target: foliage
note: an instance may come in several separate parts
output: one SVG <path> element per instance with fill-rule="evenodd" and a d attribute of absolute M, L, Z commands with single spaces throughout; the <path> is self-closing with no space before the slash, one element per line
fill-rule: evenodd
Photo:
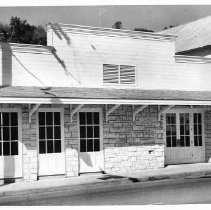
<path fill-rule="evenodd" d="M 165 26 L 163 30 L 166 30 L 170 28 L 176 27 L 176 25 L 171 25 L 169 26 Z"/>
<path fill-rule="evenodd" d="M 46 45 L 47 43 L 47 35 L 45 29 L 41 26 L 37 26 L 31 25 L 27 23 L 27 20 L 22 20 L 18 17 L 12 17 L 11 16 L 9 25 L 4 24 L 0 24 L 0 41 L 5 42 L 21 43 L 30 44 L 35 44 Z"/>
<path fill-rule="evenodd" d="M 149 29 L 143 28 L 135 28 L 134 31 L 138 31 L 149 32 L 154 32 L 154 31 Z"/>
<path fill-rule="evenodd" d="M 116 21 L 118 22 L 115 22 L 113 26 L 112 27 L 112 28 L 117 29 L 123 29 L 122 24 L 122 22 L 120 21 Z"/>

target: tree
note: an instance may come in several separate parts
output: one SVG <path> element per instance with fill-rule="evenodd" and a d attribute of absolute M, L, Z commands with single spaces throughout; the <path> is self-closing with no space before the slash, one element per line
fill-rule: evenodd
<path fill-rule="evenodd" d="M 163 30 L 166 30 L 170 28 L 176 27 L 176 25 L 171 25 L 169 26 L 165 26 Z"/>
<path fill-rule="evenodd" d="M 112 27 L 112 28 L 117 29 L 123 29 L 122 24 L 122 22 L 120 21 L 116 21 L 118 22 L 115 22 L 113 26 Z"/>
<path fill-rule="evenodd" d="M 135 28 L 134 31 L 138 31 L 149 32 L 153 32 L 155 31 L 144 28 Z"/>
<path fill-rule="evenodd" d="M 41 26 L 37 26 L 31 25 L 27 23 L 27 20 L 22 20 L 18 17 L 12 17 L 11 16 L 9 25 L 6 25 L 0 24 L 0 41 L 17 43 L 34 44 L 39 44 L 46 45 L 47 41 L 47 35 L 45 29 Z"/>

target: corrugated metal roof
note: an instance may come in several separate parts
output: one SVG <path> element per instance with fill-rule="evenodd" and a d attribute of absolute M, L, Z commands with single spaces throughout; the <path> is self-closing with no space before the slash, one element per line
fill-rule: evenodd
<path fill-rule="evenodd" d="M 124 99 L 129 100 L 168 100 L 189 101 L 211 101 L 211 91 L 188 91 L 166 90 L 150 90 L 128 89 L 92 88 L 66 87 L 55 87 L 43 89 L 43 87 L 18 87 L 11 86 L 7 87 L 0 87 L 0 98 L 36 98 L 69 99 L 111 99 L 120 100 Z"/>
<path fill-rule="evenodd" d="M 186 24 L 171 28 L 167 29 L 158 33 L 165 34 L 170 34 L 175 35 L 177 36 L 176 41 L 176 52 L 180 52 L 198 48 L 203 47 L 209 45 L 211 45 L 211 16 L 206 17 L 192 22 L 186 23 Z"/>

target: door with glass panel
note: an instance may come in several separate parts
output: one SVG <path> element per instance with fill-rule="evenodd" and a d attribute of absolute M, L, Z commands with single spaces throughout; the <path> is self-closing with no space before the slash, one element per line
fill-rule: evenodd
<path fill-rule="evenodd" d="M 54 175 L 65 174 L 65 161 L 64 148 L 63 125 L 64 125 L 63 118 L 63 109 L 39 109 L 38 116 L 38 131 L 39 137 L 38 141 L 39 161 L 39 176 Z"/>
<path fill-rule="evenodd" d="M 13 178 L 22 177 L 22 156 L 21 123 L 21 114 L 20 110 L 16 109 L 6 109 L 4 110 L 0 110 L 0 179 L 3 178 Z"/>
<path fill-rule="evenodd" d="M 166 142 L 165 143 L 165 163 L 168 164 L 191 163 L 192 162 L 203 162 L 205 159 L 204 145 L 203 128 L 203 117 L 202 113 L 194 113 L 193 111 L 187 110 L 181 111 L 176 112 L 172 112 L 166 113 L 165 118 L 165 128 L 164 130 Z"/>
<path fill-rule="evenodd" d="M 101 110 L 99 109 L 84 109 L 79 112 L 79 144 L 80 156 L 79 154 L 80 164 L 79 162 L 80 173 L 95 172 L 103 171 L 104 169 L 104 164 L 102 146 L 102 129 L 101 114 Z"/>

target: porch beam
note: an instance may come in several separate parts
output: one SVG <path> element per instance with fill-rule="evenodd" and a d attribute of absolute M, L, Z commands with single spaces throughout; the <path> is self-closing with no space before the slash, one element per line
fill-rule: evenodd
<path fill-rule="evenodd" d="M 70 110 L 70 121 L 72 124 L 73 120 L 73 115 L 81 109 L 84 104 L 80 104 L 77 106 L 72 110 Z"/>
<path fill-rule="evenodd" d="M 107 123 L 108 119 L 109 114 L 110 114 L 122 104 L 117 104 L 115 105 L 106 111 L 106 121 Z"/>
<path fill-rule="evenodd" d="M 159 122 L 161 119 L 161 115 L 165 113 L 167 111 L 174 107 L 176 105 L 170 105 L 164 108 L 158 112 Z"/>
<path fill-rule="evenodd" d="M 135 118 L 137 114 L 145 109 L 148 105 L 142 105 L 142 106 L 137 108 L 137 109 L 133 111 L 133 121 L 135 121 Z"/>
<path fill-rule="evenodd" d="M 35 104 L 31 110 L 30 105 L 29 106 L 29 111 L 30 109 L 29 114 L 29 123 L 31 123 L 31 119 L 34 112 L 36 112 L 36 111 L 39 107 L 41 104 Z"/>

